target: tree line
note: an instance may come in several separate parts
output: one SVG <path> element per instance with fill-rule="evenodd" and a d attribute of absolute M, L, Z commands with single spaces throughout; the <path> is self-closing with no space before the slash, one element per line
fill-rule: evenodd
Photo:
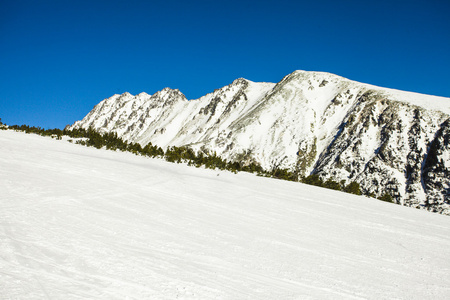
<path fill-rule="evenodd" d="M 363 195 L 359 183 L 355 182 L 345 183 L 345 180 L 338 182 L 331 179 L 324 180 L 317 174 L 312 174 L 306 177 L 302 177 L 288 169 L 275 167 L 270 170 L 264 170 L 260 164 L 254 162 L 246 163 L 235 161 L 227 161 L 223 159 L 214 152 L 204 149 L 197 152 L 191 148 L 186 146 L 176 147 L 177 146 L 168 147 L 165 152 L 162 148 L 150 143 L 143 147 L 138 143 L 132 143 L 125 141 L 121 138 L 115 132 L 101 133 L 91 128 L 85 129 L 81 128 L 69 130 L 53 129 L 44 129 L 40 127 L 31 127 L 27 125 L 13 125 L 7 127 L 9 129 L 42 135 L 55 137 L 60 140 L 63 135 L 73 138 L 79 139 L 76 143 L 86 146 L 98 148 L 99 149 L 104 147 L 108 150 L 117 150 L 129 152 L 139 155 L 150 157 L 158 157 L 173 163 L 186 163 L 190 166 L 201 167 L 212 169 L 227 170 L 236 173 L 241 171 L 255 173 L 260 176 L 298 182 L 359 195 Z M 389 202 L 393 202 L 392 198 L 389 194 L 385 194 L 377 199 Z M 375 195 L 370 194 L 366 195 L 373 197 Z"/>

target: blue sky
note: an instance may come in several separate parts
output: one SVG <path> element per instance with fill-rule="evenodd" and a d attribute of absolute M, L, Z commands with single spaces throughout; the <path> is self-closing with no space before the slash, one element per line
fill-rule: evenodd
<path fill-rule="evenodd" d="M 60 128 L 84 117 L 98 102 L 117 93 L 129 92 L 133 94 L 144 92 L 152 94 L 165 87 L 178 88 L 189 99 L 194 99 L 230 83 L 236 78 L 243 77 L 253 81 L 277 82 L 294 70 L 326 71 L 358 81 L 391 88 L 441 96 L 450 97 L 450 0 L 334 1 L 263 1 L 132 1 L 82 1 L 40 1 L 2 0 L 0 4 L 0 116 L 5 124 L 26 124 L 48 128 Z"/>

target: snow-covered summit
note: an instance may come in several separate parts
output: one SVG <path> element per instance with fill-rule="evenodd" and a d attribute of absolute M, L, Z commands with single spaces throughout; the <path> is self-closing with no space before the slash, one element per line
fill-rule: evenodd
<path fill-rule="evenodd" d="M 378 196 L 388 193 L 399 203 L 449 214 L 450 190 L 449 167 L 450 149 L 448 136 L 450 112 L 450 99 L 383 88 L 350 80 L 330 73 L 299 71 L 287 75 L 279 83 L 258 83 L 241 78 L 198 99 L 188 101 L 180 91 L 167 88 L 148 97 L 130 96 L 112 97 L 101 102 L 82 120 L 74 123 L 70 128 L 85 128 L 92 127 L 100 131 L 113 131 L 126 140 L 146 144 L 150 142 L 162 147 L 186 145 L 202 151 L 207 149 L 216 153 L 225 159 L 245 163 L 253 161 L 261 164 L 264 169 L 288 168 L 303 176 L 315 172 L 325 179 L 331 177 L 335 180 L 358 181 L 365 192 Z"/>

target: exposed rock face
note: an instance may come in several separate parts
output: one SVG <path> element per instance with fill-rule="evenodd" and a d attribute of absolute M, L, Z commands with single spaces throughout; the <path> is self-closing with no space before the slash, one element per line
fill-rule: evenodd
<path fill-rule="evenodd" d="M 346 180 L 359 182 L 364 192 L 379 196 L 388 193 L 400 204 L 422 208 L 450 215 L 450 99 L 381 88 L 356 82 L 329 73 L 295 71 L 276 84 L 270 83 L 256 83 L 243 79 L 237 79 L 231 84 L 196 100 L 188 101 L 181 92 L 167 88 L 151 96 L 144 93 L 134 96 L 127 93 L 114 96 L 99 103 L 83 120 L 75 122 L 70 128 L 93 128 L 100 131 L 113 131 L 126 140 L 146 144 L 150 142 L 162 147 L 188 145 L 196 149 L 206 149 L 214 151 L 224 159 L 259 162 L 264 169 L 276 167 L 288 168 L 302 175 L 317 173 L 324 179 L 332 177 L 336 181 Z"/>

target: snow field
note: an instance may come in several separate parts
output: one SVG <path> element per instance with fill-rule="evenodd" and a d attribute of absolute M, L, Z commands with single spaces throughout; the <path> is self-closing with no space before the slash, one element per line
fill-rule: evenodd
<path fill-rule="evenodd" d="M 38 136 L 9 131 L 0 131 L 0 299 L 351 299 L 445 299 L 450 293 L 450 217 L 382 202 L 377 200 L 296 183 L 258 177 L 246 173 L 234 174 L 227 172 L 198 169 L 125 153 L 94 149 Z"/>

